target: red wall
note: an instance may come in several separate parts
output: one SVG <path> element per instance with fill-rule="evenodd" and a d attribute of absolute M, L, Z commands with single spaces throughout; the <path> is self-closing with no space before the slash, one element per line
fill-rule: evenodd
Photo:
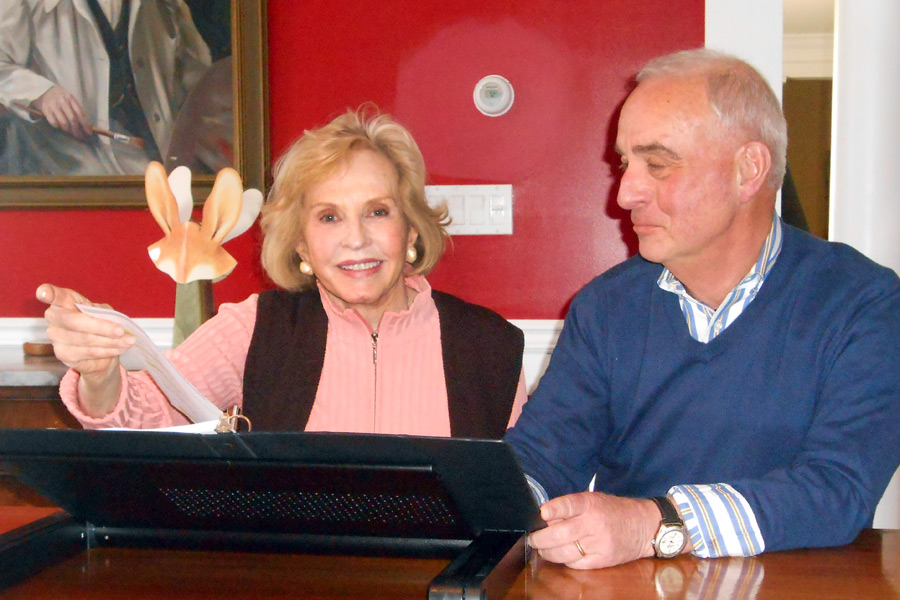
<path fill-rule="evenodd" d="M 411 0 L 372 3 L 353 0 L 269 0 L 269 58 L 271 146 L 274 157 L 305 129 L 322 124 L 345 109 L 370 100 L 408 126 L 423 149 L 432 184 L 512 183 L 514 192 L 514 236 L 459 236 L 430 279 L 434 286 L 495 309 L 509 318 L 561 318 L 571 297 L 586 281 L 634 252 L 628 219 L 615 205 L 615 158 L 612 148 L 616 112 L 627 91 L 628 80 L 646 59 L 672 50 L 703 45 L 703 0 L 583 0 L 455 1 L 451 3 Z M 145 248 L 162 236 L 150 214 L 141 210 L 0 211 L 0 317 L 39 317 L 43 309 L 33 298 L 33 289 L 44 280 L 79 289 L 89 297 L 139 317 L 171 317 L 175 284 L 152 266 Z M 225 246 L 240 262 L 234 273 L 214 287 L 217 302 L 238 300 L 269 286 L 258 265 L 259 234 L 255 229 Z M 516 88 L 512 111 L 497 119 L 480 115 L 472 105 L 472 89 L 481 76 L 503 74 Z"/>

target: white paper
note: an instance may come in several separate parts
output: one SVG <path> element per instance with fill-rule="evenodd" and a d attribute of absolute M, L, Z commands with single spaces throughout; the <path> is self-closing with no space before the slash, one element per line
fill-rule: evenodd
<path fill-rule="evenodd" d="M 218 420 L 183 425 L 152 429 L 113 428 L 104 429 L 107 431 L 141 431 L 166 432 L 204 434 L 216 434 L 216 427 L 220 424 Z"/>
<path fill-rule="evenodd" d="M 174 366 L 163 354 L 144 331 L 129 317 L 112 309 L 78 304 L 78 309 L 87 314 L 117 323 L 129 334 L 136 338 L 136 344 L 120 357 L 121 364 L 130 370 L 147 370 L 172 405 L 197 425 L 211 420 L 217 423 L 223 412 L 200 393 Z"/>

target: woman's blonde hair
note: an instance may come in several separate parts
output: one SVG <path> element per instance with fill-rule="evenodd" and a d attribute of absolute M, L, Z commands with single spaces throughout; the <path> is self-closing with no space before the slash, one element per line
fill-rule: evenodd
<path fill-rule="evenodd" d="M 261 213 L 261 225 L 264 236 L 261 256 L 263 268 L 275 284 L 287 290 L 302 290 L 313 286 L 315 278 L 299 272 L 300 259 L 295 248 L 301 237 L 305 214 L 306 195 L 313 186 L 327 179 L 338 171 L 355 151 L 373 151 L 387 158 L 394 166 L 398 176 L 398 196 L 395 200 L 406 222 L 418 235 L 415 246 L 418 256 L 412 265 L 410 273 L 426 275 L 436 266 L 445 249 L 447 237 L 448 212 L 445 206 L 433 208 L 427 204 L 425 196 L 425 169 L 423 157 L 411 134 L 389 115 L 381 114 L 372 105 L 364 105 L 355 111 L 349 110 L 323 127 L 305 131 L 276 162 L 273 170 L 274 182 Z"/>

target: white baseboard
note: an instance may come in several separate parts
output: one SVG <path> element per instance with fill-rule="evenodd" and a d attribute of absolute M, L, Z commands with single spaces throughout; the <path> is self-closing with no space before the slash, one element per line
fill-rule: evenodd
<path fill-rule="evenodd" d="M 532 392 L 546 367 L 562 327 L 563 320 L 516 320 L 511 321 L 525 332 L 525 347 L 523 363 L 528 391 Z M 43 318 L 0 318 L 0 347 L 20 347 L 24 342 L 46 340 L 46 324 Z M 170 318 L 138 318 L 134 320 L 143 328 L 158 347 L 165 349 L 170 348 L 172 344 L 174 320 Z"/>
<path fill-rule="evenodd" d="M 31 341 L 44 341 L 48 339 L 46 333 L 47 324 L 43 318 L 0 318 L 0 346 L 7 347 L 20 347 L 23 343 Z M 158 347 L 166 349 L 171 347 L 173 335 L 174 319 L 168 318 L 138 318 L 134 321 L 146 331 L 150 338 Z"/>
<path fill-rule="evenodd" d="M 546 369 L 562 328 L 563 320 L 511 320 L 512 323 L 522 329 L 525 335 L 525 343 L 523 365 L 528 393 L 532 394 L 540 378 Z"/>

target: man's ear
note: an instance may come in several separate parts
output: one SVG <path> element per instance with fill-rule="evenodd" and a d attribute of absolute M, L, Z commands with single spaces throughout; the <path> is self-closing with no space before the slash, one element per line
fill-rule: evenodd
<path fill-rule="evenodd" d="M 738 181 L 742 202 L 749 202 L 765 184 L 772 166 L 772 159 L 770 149 L 764 144 L 757 141 L 752 141 L 744 144 L 738 149 L 736 158 Z"/>

